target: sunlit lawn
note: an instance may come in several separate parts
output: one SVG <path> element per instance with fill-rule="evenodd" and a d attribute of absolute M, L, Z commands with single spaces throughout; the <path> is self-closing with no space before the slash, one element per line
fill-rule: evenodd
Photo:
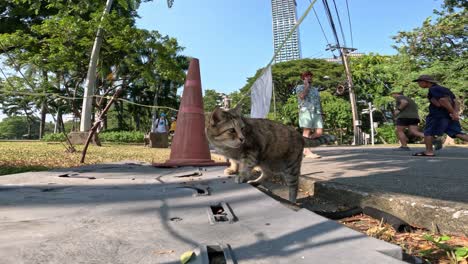
<path fill-rule="evenodd" d="M 36 171 L 47 170 L 55 168 L 62 168 L 80 166 L 90 164 L 113 162 L 128 160 L 147 162 L 163 162 L 170 158 L 170 149 L 148 148 L 141 145 L 131 145 L 105 144 L 101 147 L 90 145 L 86 155 L 85 164 L 80 164 L 80 161 L 82 153 L 83 145 L 74 146 L 78 151 L 74 153 L 68 153 L 63 145 L 59 143 L 31 142 L 0 142 L 0 175 L 30 171 Z M 213 159 L 219 160 L 219 157 L 213 157 Z"/>

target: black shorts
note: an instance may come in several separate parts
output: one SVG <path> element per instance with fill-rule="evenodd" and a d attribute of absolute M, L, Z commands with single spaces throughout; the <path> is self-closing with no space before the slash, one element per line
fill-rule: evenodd
<path fill-rule="evenodd" d="M 457 134 L 463 134 L 461 126 L 459 121 L 455 121 L 448 117 L 427 116 L 426 119 L 426 125 L 424 131 L 424 135 L 427 136 L 432 136 L 441 135 L 445 133 L 449 136 L 453 138 L 455 138 Z"/>
<path fill-rule="evenodd" d="M 420 120 L 416 118 L 398 118 L 396 122 L 397 125 L 400 126 L 417 126 L 419 124 Z"/>

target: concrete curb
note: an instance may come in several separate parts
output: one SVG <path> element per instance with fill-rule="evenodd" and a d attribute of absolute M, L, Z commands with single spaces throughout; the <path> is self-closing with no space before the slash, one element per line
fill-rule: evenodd
<path fill-rule="evenodd" d="M 464 203 L 445 201 L 427 198 L 423 198 L 407 195 L 379 192 L 361 187 L 342 184 L 325 181 L 315 180 L 309 177 L 301 177 L 300 188 L 304 190 L 310 190 L 316 197 L 348 207 L 352 207 L 357 206 L 362 207 L 372 207 L 384 211 L 401 219 L 413 226 L 427 229 L 437 233 L 452 234 L 460 234 L 468 235 L 468 206 Z"/>

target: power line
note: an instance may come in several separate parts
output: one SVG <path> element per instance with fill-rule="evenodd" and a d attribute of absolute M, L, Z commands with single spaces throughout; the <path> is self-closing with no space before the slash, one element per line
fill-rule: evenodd
<path fill-rule="evenodd" d="M 325 58 L 325 56 L 326 54 L 322 52 L 322 53 L 316 55 L 315 57 L 318 58 Z M 328 56 L 327 57 L 328 59 Z"/>
<path fill-rule="evenodd" d="M 322 25 L 319 19 L 314 7 L 313 6 L 313 11 L 320 27 L 325 39 L 327 43 L 327 46 L 330 46 L 331 45 L 326 35 Z M 334 52 L 331 50 L 333 56 L 335 56 Z M 309 3 L 311 3 L 311 0 L 309 0 Z"/>
<path fill-rule="evenodd" d="M 315 8 L 313 8 L 313 11 L 315 15 L 320 27 L 325 39 L 326 39 L 327 44 L 330 44 L 327 37 L 326 36 L 326 35 L 321 23 L 315 10 Z"/>
<path fill-rule="evenodd" d="M 107 96 L 95 95 L 84 97 L 69 97 L 61 95 L 57 93 L 39 93 L 29 92 L 7 91 L 0 91 L 0 94 L 22 96 L 43 97 L 51 99 L 58 99 L 58 98 L 66 100 L 82 100 L 86 98 L 99 98 L 112 99 L 112 96 Z M 117 100 L 126 103 L 143 107 L 149 108 L 160 109 L 158 108 L 169 109 L 177 112 L 178 110 L 170 107 L 162 106 L 146 105 L 134 102 L 131 101 L 123 98 L 119 98 L 115 100 Z"/>
<path fill-rule="evenodd" d="M 346 0 L 346 5 L 348 16 L 349 25 L 350 33 L 351 43 L 351 47 L 355 46 L 353 44 L 353 38 L 352 29 L 351 22 L 350 13 L 349 9 L 348 0 Z"/>
<path fill-rule="evenodd" d="M 328 4 L 327 0 L 322 0 L 323 4 L 325 8 L 325 11 L 329 21 L 330 27 L 331 25 L 333 35 L 335 38 L 336 44 L 339 46 L 341 46 L 340 43 L 336 30 L 336 29 L 331 12 Z"/>
<path fill-rule="evenodd" d="M 348 57 L 349 51 L 356 50 L 353 48 L 348 48 L 340 46 L 339 40 L 328 3 L 327 4 L 327 0 L 322 0 L 324 4 L 327 15 L 330 21 L 329 21 L 332 28 L 333 33 L 337 42 L 337 45 L 328 47 L 331 49 L 339 49 L 343 64 L 346 73 L 348 89 L 349 93 L 351 107 L 353 120 L 353 135 L 354 133 L 353 141 L 353 145 L 359 145 L 361 141 L 361 128 L 360 130 L 361 123 L 357 111 L 356 99 L 355 92 L 353 86 L 352 78 L 351 73 L 348 62 Z M 342 30 L 343 37 L 343 41 L 345 41 L 343 32 Z M 338 18 L 340 17 L 337 11 Z M 335 10 L 337 10 L 335 4 Z M 335 0 L 333 0 L 334 4 Z"/>
<path fill-rule="evenodd" d="M 311 58 L 319 57 L 320 56 L 324 55 L 323 51 L 318 51 L 320 52 L 317 52 L 309 56 Z M 333 52 L 331 49 L 330 51 L 333 53 Z"/>
<path fill-rule="evenodd" d="M 335 10 L 337 17 L 339 23 L 340 29 L 341 32 L 344 45 L 344 46 L 348 46 L 346 45 L 346 41 L 342 25 L 339 13 L 337 7 L 335 0 L 333 0 L 334 5 L 335 9 Z"/>

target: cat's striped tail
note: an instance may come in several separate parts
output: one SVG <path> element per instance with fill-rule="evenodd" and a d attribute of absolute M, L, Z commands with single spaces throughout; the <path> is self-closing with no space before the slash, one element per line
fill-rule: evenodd
<path fill-rule="evenodd" d="M 311 139 L 303 137 L 305 142 L 305 147 L 316 147 L 325 144 L 331 143 L 335 141 L 336 141 L 336 137 L 332 135 L 322 135 L 321 137 L 313 139 Z"/>

